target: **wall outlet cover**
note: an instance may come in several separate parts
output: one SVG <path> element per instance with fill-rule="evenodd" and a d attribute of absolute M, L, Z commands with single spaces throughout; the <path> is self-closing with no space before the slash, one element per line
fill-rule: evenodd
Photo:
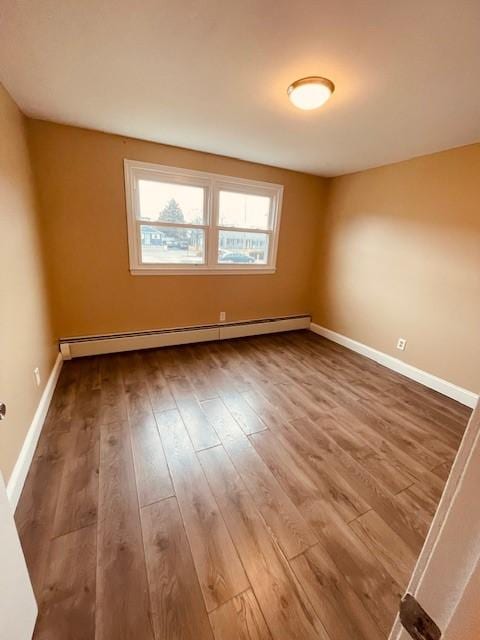
<path fill-rule="evenodd" d="M 403 338 L 399 338 L 397 342 L 397 349 L 402 350 L 402 351 L 405 350 L 407 342 L 407 340 Z"/>

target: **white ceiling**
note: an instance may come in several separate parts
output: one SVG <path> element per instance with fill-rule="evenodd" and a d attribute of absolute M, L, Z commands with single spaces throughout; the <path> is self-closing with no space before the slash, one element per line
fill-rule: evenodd
<path fill-rule="evenodd" d="M 157 0 L 2 0 L 0 7 L 0 80 L 25 112 L 30 116 L 211 152 L 323 175 L 338 175 L 480 140 L 480 0 Z M 332 99 L 319 111 L 303 112 L 290 105 L 285 92 L 289 82 L 306 75 L 323 75 L 335 81 L 337 89 Z"/>

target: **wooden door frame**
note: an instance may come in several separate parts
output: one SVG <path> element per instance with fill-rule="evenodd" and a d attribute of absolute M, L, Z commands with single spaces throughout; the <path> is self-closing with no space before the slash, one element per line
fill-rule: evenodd
<path fill-rule="evenodd" d="M 38 609 L 23 553 L 15 524 L 13 510 L 7 495 L 2 473 L 0 471 L 0 555 L 2 565 L 0 569 L 0 639 L 30 640 L 34 630 Z"/>
<path fill-rule="evenodd" d="M 479 540 L 480 520 L 480 400 L 470 419 L 452 467 L 439 504 L 423 547 L 413 571 L 407 591 L 413 595 L 439 626 L 443 634 L 447 634 L 469 585 L 473 570 L 477 569 L 480 556 L 480 544 Z M 410 636 L 403 628 L 397 616 L 388 640 L 411 640 Z M 468 615 L 462 607 L 462 616 Z M 475 490 L 478 486 L 475 501 Z"/>

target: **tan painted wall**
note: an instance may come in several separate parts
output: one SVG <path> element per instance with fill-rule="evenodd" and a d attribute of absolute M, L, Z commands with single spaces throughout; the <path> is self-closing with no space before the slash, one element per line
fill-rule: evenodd
<path fill-rule="evenodd" d="M 6 403 L 8 410 L 7 419 L 0 423 L 0 470 L 7 481 L 18 456 L 58 350 L 54 342 L 50 322 L 40 241 L 34 188 L 26 139 L 25 119 L 4 89 L 0 84 L 0 359 L 0 399 Z M 37 365 L 40 369 L 42 383 L 39 389 L 34 382 L 33 370 Z"/>
<path fill-rule="evenodd" d="M 313 318 L 315 322 L 473 391 L 480 392 L 480 145 L 476 144 L 334 179 L 329 184 L 327 211 L 320 235 L 319 258 L 313 301 Z M 408 339 L 407 350 L 403 353 L 395 348 L 398 336 Z"/>
<path fill-rule="evenodd" d="M 151 329 L 217 322 L 221 311 L 226 311 L 228 321 L 309 312 L 316 234 L 326 181 L 316 177 L 223 157 L 66 126 L 31 120 L 29 130 L 39 187 L 50 272 L 52 277 L 52 295 L 56 334 L 61 337 L 133 330 Z M 129 274 L 123 167 L 123 158 L 162 163 L 174 166 L 279 183 L 285 186 L 277 269 L 275 275 L 203 276 L 133 276 Z"/>

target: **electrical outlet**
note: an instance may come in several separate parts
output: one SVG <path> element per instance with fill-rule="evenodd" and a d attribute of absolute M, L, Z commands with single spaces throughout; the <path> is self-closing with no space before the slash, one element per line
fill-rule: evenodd
<path fill-rule="evenodd" d="M 226 312 L 222 311 L 221 313 L 220 311 L 220 317 L 219 315 L 220 322 L 225 322 L 226 320 Z"/>
<path fill-rule="evenodd" d="M 406 347 L 407 341 L 407 340 L 403 338 L 399 338 L 397 342 L 397 349 L 404 351 Z"/>
<path fill-rule="evenodd" d="M 36 367 L 33 372 L 34 374 L 34 376 L 37 386 L 40 386 L 41 381 L 40 372 L 38 367 Z"/>

